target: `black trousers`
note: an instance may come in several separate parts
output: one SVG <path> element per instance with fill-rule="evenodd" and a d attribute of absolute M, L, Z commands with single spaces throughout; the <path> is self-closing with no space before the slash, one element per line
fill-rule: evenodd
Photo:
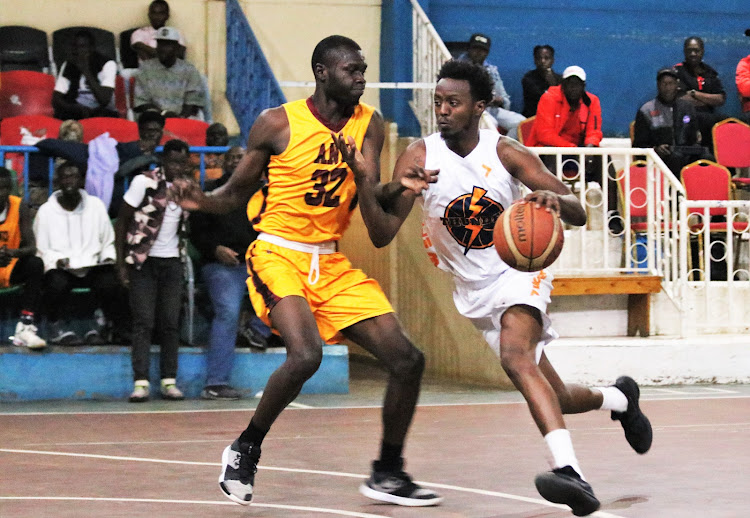
<path fill-rule="evenodd" d="M 64 314 L 64 310 L 68 305 L 68 298 L 73 288 L 90 288 L 97 302 L 104 312 L 105 316 L 117 326 L 122 325 L 127 319 L 127 294 L 117 279 L 113 265 L 99 265 L 91 268 L 84 277 L 78 277 L 65 270 L 57 269 L 49 270 L 45 275 L 45 304 L 48 317 L 51 321 L 58 321 Z"/>
<path fill-rule="evenodd" d="M 135 380 L 149 380 L 150 348 L 155 327 L 158 322 L 158 341 L 160 345 L 160 378 L 176 378 L 178 365 L 179 331 L 179 320 L 183 294 L 183 267 L 180 258 L 161 258 L 149 257 L 143 264 L 140 270 L 130 266 L 128 271 L 130 284 L 130 305 L 133 325 L 132 334 L 132 363 Z"/>
<path fill-rule="evenodd" d="M 39 310 L 41 298 L 44 273 L 44 264 L 41 258 L 34 256 L 25 256 L 18 259 L 10 274 L 10 285 L 24 284 L 23 290 L 20 301 L 22 310 L 28 311 L 36 314 Z"/>

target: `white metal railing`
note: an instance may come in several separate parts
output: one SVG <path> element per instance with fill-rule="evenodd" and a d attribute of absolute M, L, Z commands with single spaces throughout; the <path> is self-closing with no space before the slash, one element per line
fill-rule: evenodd
<path fill-rule="evenodd" d="M 747 218 L 750 213 L 750 200 L 724 201 L 696 201 L 684 200 L 680 206 L 680 256 L 686 259 L 680 263 L 679 296 L 687 310 L 689 318 L 682 318 L 682 334 L 700 334 L 721 332 L 744 333 L 750 331 L 750 273 L 748 266 L 748 256 L 750 245 L 750 223 Z M 710 211 L 713 207 L 725 210 L 725 214 L 711 216 Z"/>
<path fill-rule="evenodd" d="M 442 40 L 417 0 L 410 0 L 412 7 L 413 82 L 420 84 L 431 84 L 431 88 L 414 88 L 412 100 L 410 105 L 421 127 L 422 136 L 429 135 L 437 131 L 437 127 L 433 104 L 433 94 L 434 86 L 439 70 L 444 63 L 453 57 Z M 483 114 L 481 127 L 498 130 L 488 114 Z"/>
<path fill-rule="evenodd" d="M 684 188 L 653 150 L 628 148 L 567 148 L 531 147 L 530 150 L 541 157 L 549 169 L 573 190 L 586 210 L 588 217 L 587 226 L 580 228 L 574 227 L 566 230 L 566 243 L 560 258 L 550 269 L 558 274 L 575 275 L 596 275 L 626 273 L 641 273 L 662 276 L 665 290 L 679 306 L 675 297 L 679 275 L 679 245 L 677 229 L 679 217 L 678 202 L 684 195 Z M 646 158 L 646 179 L 631 178 L 630 170 L 635 158 Z M 612 207 L 609 203 L 611 189 L 616 189 L 617 203 Z"/>

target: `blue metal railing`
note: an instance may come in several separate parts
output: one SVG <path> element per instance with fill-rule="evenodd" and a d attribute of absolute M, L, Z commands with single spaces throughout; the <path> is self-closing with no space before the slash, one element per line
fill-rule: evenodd
<path fill-rule="evenodd" d="M 226 0 L 226 17 L 227 35 L 226 40 L 227 98 L 238 121 L 243 142 L 246 142 L 250 128 L 257 117 L 263 110 L 284 103 L 286 99 L 239 4 L 238 0 Z"/>
<path fill-rule="evenodd" d="M 22 175 L 23 193 L 24 200 L 28 201 L 29 197 L 29 171 L 30 155 L 39 153 L 39 149 L 33 146 L 4 146 L 0 145 L 0 164 L 5 164 L 6 153 L 19 153 L 24 155 Z M 200 160 L 199 166 L 200 174 L 200 182 L 202 188 L 205 184 L 205 155 L 208 153 L 223 154 L 229 150 L 230 146 L 194 146 L 190 148 L 190 153 L 200 154 Z M 51 194 L 53 189 L 53 180 L 55 168 L 54 163 L 56 157 L 48 157 L 48 193 Z M 160 146 L 155 149 L 155 153 L 161 153 L 164 147 Z"/>

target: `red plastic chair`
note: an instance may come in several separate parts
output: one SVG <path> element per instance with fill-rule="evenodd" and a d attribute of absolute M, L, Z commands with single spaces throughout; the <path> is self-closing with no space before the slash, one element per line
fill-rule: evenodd
<path fill-rule="evenodd" d="M 0 144 L 12 146 L 22 145 L 22 140 L 23 136 L 22 129 L 27 130 L 32 136 L 40 139 L 49 138 L 57 138 L 62 121 L 61 120 L 43 115 L 21 115 L 5 118 L 0 122 Z M 11 160 L 11 169 L 17 172 L 19 185 L 23 182 L 22 174 L 24 163 L 24 155 L 20 153 L 7 153 L 5 157 Z"/>
<path fill-rule="evenodd" d="M 531 134 L 536 116 L 532 116 L 520 122 L 518 126 L 518 139 L 521 144 L 524 144 L 525 141 L 528 141 L 528 139 Z"/>
<path fill-rule="evenodd" d="M 123 76 L 117 75 L 114 92 L 115 103 L 115 107 L 122 117 L 126 118 L 133 103 L 135 77 L 131 77 L 126 80 Z"/>
<path fill-rule="evenodd" d="M 727 201 L 733 198 L 733 186 L 729 170 L 724 166 L 708 160 L 699 160 L 684 167 L 681 171 L 681 181 L 685 189 L 687 200 L 714 200 Z M 739 244 L 740 234 L 747 231 L 750 227 L 750 223 L 746 221 L 738 221 L 735 217 L 729 225 L 725 222 L 708 222 L 709 233 L 726 233 L 730 227 Z M 698 216 L 697 221 L 690 223 L 689 230 L 698 237 L 700 269 L 703 270 L 703 232 L 706 223 L 703 217 L 704 209 L 700 208 L 689 209 L 689 214 Z M 714 207 L 709 209 L 709 216 L 727 216 L 727 209 L 722 207 Z M 735 246 L 736 251 L 739 252 L 739 246 Z"/>
<path fill-rule="evenodd" d="M 102 117 L 95 117 L 80 120 L 83 130 L 83 142 L 87 143 L 105 132 L 109 132 L 110 136 L 119 142 L 131 142 L 139 139 L 138 128 L 137 123 L 125 119 Z"/>
<path fill-rule="evenodd" d="M 735 118 L 729 118 L 715 124 L 712 129 L 714 144 L 714 152 L 718 163 L 726 167 L 737 168 L 750 168 L 750 126 L 747 124 Z M 735 186 L 743 188 L 750 188 L 750 178 L 742 177 L 737 177 L 732 179 Z"/>
<path fill-rule="evenodd" d="M 164 132 L 161 142 L 162 145 L 172 139 L 179 139 L 184 141 L 191 146 L 206 146 L 206 131 L 209 126 L 206 122 L 191 119 L 175 118 L 167 118 L 165 123 Z"/>
<path fill-rule="evenodd" d="M 22 70 L 0 72 L 0 119 L 22 115 L 38 115 L 53 116 L 52 97 L 55 81 L 53 76 L 39 72 Z"/>

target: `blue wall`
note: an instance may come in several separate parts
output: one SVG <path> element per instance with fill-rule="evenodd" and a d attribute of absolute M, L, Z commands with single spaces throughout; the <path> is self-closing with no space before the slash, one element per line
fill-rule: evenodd
<path fill-rule="evenodd" d="M 750 53 L 750 39 L 742 34 L 750 25 L 750 0 L 705 1 L 697 4 L 667 0 L 610 0 L 606 2 L 577 0 L 419 0 L 443 41 L 465 41 L 474 32 L 484 32 L 492 38 L 492 48 L 488 59 L 499 68 L 505 86 L 511 96 L 514 112 L 522 109 L 521 77 L 533 67 L 532 49 L 535 44 L 551 44 L 556 50 L 555 70 L 561 73 L 565 67 L 574 64 L 582 66 L 588 74 L 587 88 L 602 100 L 604 133 L 608 136 L 626 136 L 629 124 L 641 104 L 655 96 L 655 73 L 659 68 L 677 63 L 683 59 L 682 47 L 685 37 L 692 35 L 702 36 L 706 44 L 705 62 L 717 69 L 727 92 L 727 101 L 721 111 L 729 116 L 740 112 L 734 80 L 735 67 L 738 61 Z M 384 16 L 393 24 L 383 27 L 383 31 L 396 29 L 411 34 L 411 18 L 402 13 L 411 11 L 408 0 L 383 1 Z M 386 67 L 381 69 L 381 81 L 390 81 L 388 66 L 398 70 L 399 64 L 386 60 Z"/>

